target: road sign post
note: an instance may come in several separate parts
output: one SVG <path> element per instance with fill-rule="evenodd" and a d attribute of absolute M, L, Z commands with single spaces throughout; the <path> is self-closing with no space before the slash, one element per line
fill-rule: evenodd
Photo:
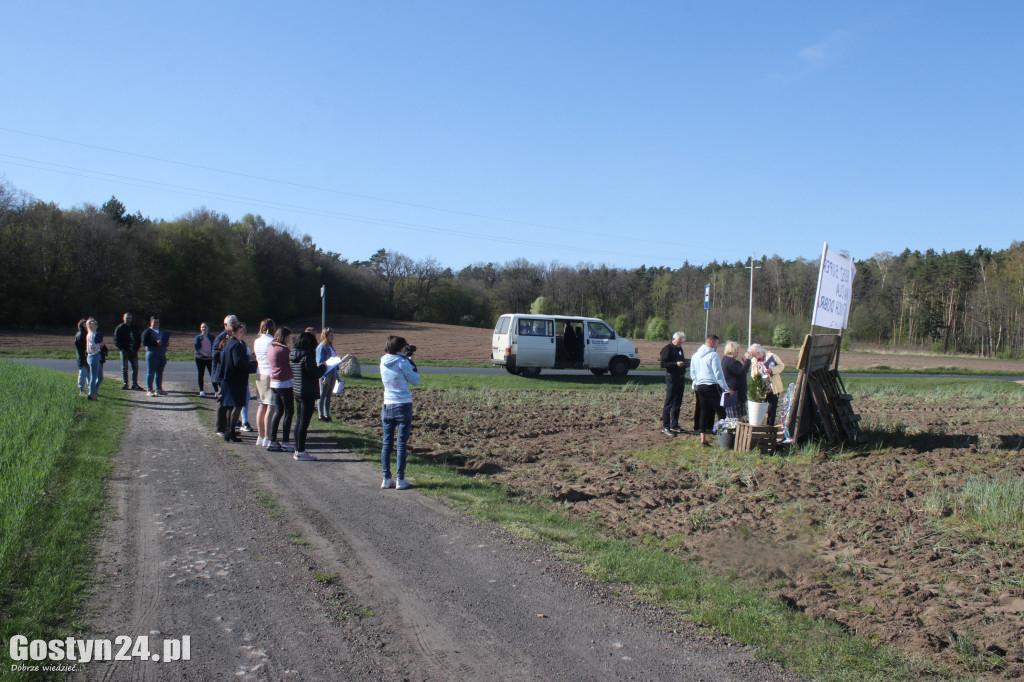
<path fill-rule="evenodd" d="M 705 285 L 704 300 L 704 307 L 706 315 L 705 324 L 705 339 L 708 335 L 709 310 L 710 292 L 710 283 Z"/>

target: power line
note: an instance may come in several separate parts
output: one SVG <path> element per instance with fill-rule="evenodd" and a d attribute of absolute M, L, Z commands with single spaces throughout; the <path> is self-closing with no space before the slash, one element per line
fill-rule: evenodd
<path fill-rule="evenodd" d="M 589 237 L 604 237 L 610 239 L 622 239 L 622 234 L 611 234 L 486 215 L 470 212 L 433 206 L 412 202 L 356 193 L 229 170 L 101 146 L 0 126 L 0 130 L 21 135 L 122 155 L 190 168 L 315 191 L 417 208 L 486 220 L 559 231 Z M 629 239 L 633 242 L 643 242 L 690 250 L 695 249 L 712 250 L 702 245 L 686 245 L 667 243 L 663 240 L 648 239 L 631 235 Z M 572 250 L 611 255 L 626 255 L 649 258 L 654 256 L 614 251 L 595 250 L 571 247 Z M 566 249 L 570 247 L 560 247 L 537 242 L 531 242 L 535 245 Z M 718 251 L 734 251 L 739 254 L 741 250 L 716 247 Z M 659 254 L 656 258 L 663 258 L 665 254 Z M 527 242 L 514 241 L 514 243 L 531 243 Z"/>
<path fill-rule="evenodd" d="M 597 234 L 589 231 L 486 215 L 470 212 L 433 206 L 411 202 L 361 194 L 261 176 L 185 162 L 95 145 L 3 127 L 0 130 L 57 142 L 164 163 L 267 182 L 290 186 L 298 188 L 387 203 L 406 206 L 488 220 L 569 232 L 591 236 Z M 615 235 L 602 235 L 610 237 Z"/>
<path fill-rule="evenodd" d="M 0 153 L 0 157 L 20 160 L 6 162 L 13 165 L 89 179 L 113 178 L 125 185 L 205 199 L 215 199 L 243 205 L 282 209 L 301 214 L 359 223 L 501 243 L 522 245 L 597 255 L 626 255 L 641 258 L 664 258 L 664 254 L 657 255 L 632 253 L 620 250 L 610 251 L 573 245 L 569 246 L 494 235 L 481 235 L 466 231 L 345 213 L 212 191 L 79 168 Z M 51 168 L 31 164 L 42 164 Z"/>

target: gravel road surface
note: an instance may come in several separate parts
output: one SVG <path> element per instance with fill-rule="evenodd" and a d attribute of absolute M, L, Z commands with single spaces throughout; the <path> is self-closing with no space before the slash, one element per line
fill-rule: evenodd
<path fill-rule="evenodd" d="M 112 515 L 101 543 L 97 581 L 82 637 L 148 636 L 150 652 L 160 654 L 164 640 L 190 638 L 190 661 L 134 660 L 80 664 L 75 678 L 111 680 L 246 679 L 345 680 L 792 680 L 738 645 L 701 634 L 664 611 L 618 594 L 614 586 L 597 584 L 535 544 L 469 518 L 416 491 L 380 490 L 378 467 L 362 461 L 312 429 L 308 449 L 321 459 L 305 463 L 255 446 L 255 434 L 243 434 L 244 443 L 228 444 L 212 434 L 212 400 L 197 406 L 184 391 L 192 385 L 169 384 L 170 396 L 150 399 L 135 391 L 113 397 L 134 405 L 110 487 Z"/>

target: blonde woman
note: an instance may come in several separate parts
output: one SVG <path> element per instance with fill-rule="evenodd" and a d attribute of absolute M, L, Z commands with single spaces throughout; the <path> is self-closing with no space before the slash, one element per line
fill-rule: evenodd
<path fill-rule="evenodd" d="M 736 405 L 726 408 L 726 417 L 742 418 L 746 413 L 746 398 L 747 392 L 746 375 L 750 367 L 750 359 L 742 357 L 743 349 L 739 344 L 730 340 L 725 344 L 722 361 L 722 367 L 726 382 L 732 390 L 736 392 L 737 401 Z"/>
<path fill-rule="evenodd" d="M 87 320 L 84 318 L 78 321 L 77 328 L 77 332 L 74 338 L 74 346 L 76 350 L 77 362 L 79 373 L 78 378 L 79 392 L 80 396 L 84 397 L 88 395 L 87 391 L 90 381 L 90 375 L 88 363 L 87 342 L 89 331 L 86 325 Z"/>
<path fill-rule="evenodd" d="M 320 396 L 317 403 L 318 421 L 331 422 L 330 411 L 331 396 L 338 379 L 338 373 L 336 368 L 340 365 L 336 365 L 320 379 Z M 330 327 L 326 327 L 320 331 L 319 344 L 316 348 L 316 364 L 320 365 L 326 363 L 329 359 L 339 355 L 333 346 L 334 332 Z M 345 355 L 342 360 L 349 359 L 352 355 Z"/>
<path fill-rule="evenodd" d="M 98 321 L 90 316 L 86 322 L 87 334 L 86 343 L 87 362 L 90 374 L 88 400 L 98 400 L 98 390 L 103 378 L 102 366 L 103 362 L 103 336 L 98 331 Z"/>

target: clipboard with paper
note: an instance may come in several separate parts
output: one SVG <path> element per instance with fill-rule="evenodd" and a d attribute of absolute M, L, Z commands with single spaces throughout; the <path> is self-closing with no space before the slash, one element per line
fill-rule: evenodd
<path fill-rule="evenodd" d="M 336 371 L 338 367 L 342 362 L 342 358 L 337 356 L 333 356 L 325 361 L 327 368 L 325 375 L 331 372 Z"/>

